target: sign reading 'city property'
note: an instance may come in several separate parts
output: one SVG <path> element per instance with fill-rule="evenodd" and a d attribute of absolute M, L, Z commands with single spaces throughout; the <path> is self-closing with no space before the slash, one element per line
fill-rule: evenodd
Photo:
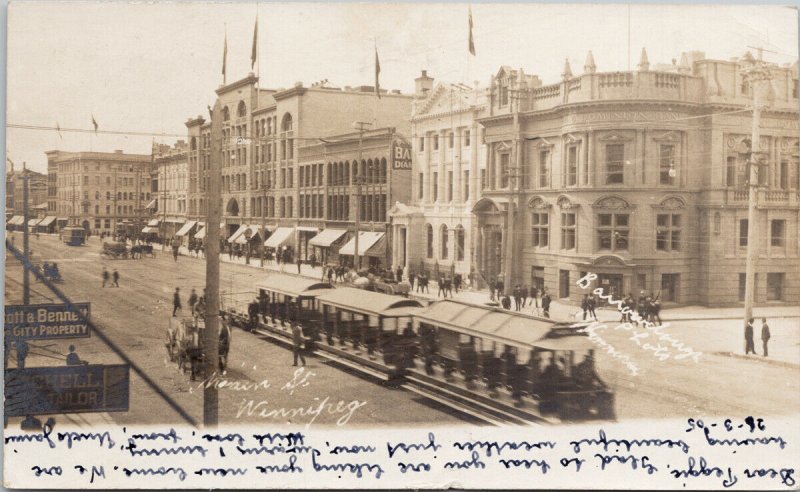
<path fill-rule="evenodd" d="M 4 318 L 5 336 L 10 338 L 41 339 L 84 338 L 90 336 L 89 326 L 83 319 L 88 318 L 90 313 L 90 303 L 74 303 L 70 306 L 58 304 L 6 305 Z M 84 314 L 82 318 L 78 313 Z"/>
<path fill-rule="evenodd" d="M 7 416 L 42 415 L 47 414 L 101 412 L 123 412 L 129 410 L 129 365 L 95 365 L 44 367 L 20 369 L 6 369 L 5 374 L 5 411 Z"/>

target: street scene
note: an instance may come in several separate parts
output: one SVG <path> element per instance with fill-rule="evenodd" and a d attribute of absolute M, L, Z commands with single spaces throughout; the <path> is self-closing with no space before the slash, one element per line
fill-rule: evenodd
<path fill-rule="evenodd" d="M 678 8 L 597 6 L 476 5 L 180 5 L 30 6 L 13 8 L 9 29 L 4 295 L 5 427 L 39 432 L 64 422 L 86 428 L 104 425 L 288 425 L 331 427 L 562 425 L 684 418 L 791 415 L 800 407 L 800 147 L 797 27 L 774 10 L 731 9 L 727 23 L 701 7 L 684 25 Z M 47 65 L 54 73 L 40 79 L 32 70 Z M 597 28 L 597 16 L 615 20 Z M 710 22 L 717 35 L 702 36 Z"/>

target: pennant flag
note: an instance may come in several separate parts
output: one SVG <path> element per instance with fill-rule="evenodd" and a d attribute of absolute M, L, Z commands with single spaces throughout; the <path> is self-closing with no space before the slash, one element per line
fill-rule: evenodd
<path fill-rule="evenodd" d="M 63 135 L 62 137 L 60 126 L 58 122 L 57 121 L 56 125 L 59 136 L 63 141 Z"/>
<path fill-rule="evenodd" d="M 469 53 L 474 56 L 476 54 L 475 50 L 473 34 L 473 23 L 471 9 L 471 5 L 469 8 L 468 26 L 469 30 L 468 47 Z"/>
<path fill-rule="evenodd" d="M 226 74 L 227 52 L 228 52 L 227 43 L 227 33 L 225 33 L 224 48 L 223 54 L 222 73 L 224 79 L 225 81 Z"/>
<path fill-rule="evenodd" d="M 380 87 L 379 83 L 380 65 L 377 49 L 375 46 L 375 92 L 376 96 L 380 99 Z"/>
<path fill-rule="evenodd" d="M 92 122 L 94 129 L 95 134 L 97 134 L 98 128 L 99 126 L 95 119 L 93 115 L 92 116 Z"/>
<path fill-rule="evenodd" d="M 257 55 L 257 50 L 258 28 L 258 18 L 257 16 L 255 23 L 253 38 L 252 48 L 251 53 L 251 71 L 256 63 Z"/>

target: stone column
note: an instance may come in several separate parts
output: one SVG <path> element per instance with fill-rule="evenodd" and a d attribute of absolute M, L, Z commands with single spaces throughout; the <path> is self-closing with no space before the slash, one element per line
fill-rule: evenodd
<path fill-rule="evenodd" d="M 587 183 L 589 187 L 595 187 L 595 143 L 596 137 L 594 132 L 587 132 L 588 137 L 587 146 Z"/>
<path fill-rule="evenodd" d="M 445 165 L 447 138 L 447 130 L 439 130 L 439 145 L 438 180 L 437 184 L 438 192 L 437 203 L 444 203 L 446 199 L 446 192 L 444 184 L 446 181 L 445 174 L 446 172 Z"/>
<path fill-rule="evenodd" d="M 480 172 L 478 165 L 478 155 L 480 144 L 477 121 L 473 121 L 471 133 L 471 146 L 470 179 L 470 190 L 469 202 L 474 203 L 476 202 L 480 194 L 480 180 L 479 176 Z"/>
<path fill-rule="evenodd" d="M 464 128 L 457 128 L 456 133 L 453 155 L 453 161 L 452 165 L 453 171 L 453 203 L 460 206 L 462 202 L 462 192 L 461 188 L 462 178 L 462 169 L 461 160 L 463 144 Z"/>
<path fill-rule="evenodd" d="M 419 168 L 423 175 L 422 191 L 423 195 L 422 203 L 428 203 L 430 200 L 430 173 L 429 175 L 430 167 L 430 147 L 432 144 L 427 134 L 422 135 L 424 147 L 421 166 Z M 418 176 L 414 178 L 418 179 Z"/>

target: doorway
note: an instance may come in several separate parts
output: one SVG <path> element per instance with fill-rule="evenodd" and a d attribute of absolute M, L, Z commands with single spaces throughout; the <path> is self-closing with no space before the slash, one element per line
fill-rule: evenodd
<path fill-rule="evenodd" d="M 665 302 L 677 302 L 678 296 L 679 274 L 662 274 L 661 281 L 661 299 Z"/>
<path fill-rule="evenodd" d="M 623 278 L 622 274 L 598 274 L 598 286 L 602 288 L 604 295 L 611 295 L 615 299 L 620 299 L 623 295 Z"/>

